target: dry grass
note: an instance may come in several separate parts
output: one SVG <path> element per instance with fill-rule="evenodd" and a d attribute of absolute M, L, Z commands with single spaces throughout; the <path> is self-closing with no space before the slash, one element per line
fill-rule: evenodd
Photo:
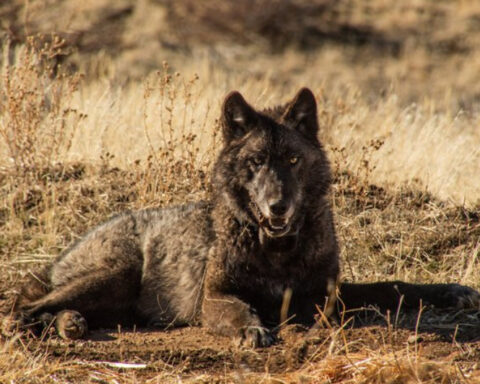
<path fill-rule="evenodd" d="M 473 2 L 387 1 L 293 2 L 268 9 L 263 1 L 248 30 L 239 17 L 229 24 L 229 17 L 250 10 L 225 1 L 218 14 L 211 9 L 221 2 L 104 2 L 54 2 L 68 18 L 58 18 L 40 1 L 27 8 L 15 1 L 0 5 L 1 22 L 22 45 L 2 44 L 0 111 L 0 289 L 5 295 L 31 270 L 48 261 L 69 243 L 116 211 L 209 198 L 209 171 L 219 146 L 217 118 L 223 96 L 232 89 L 239 89 L 254 106 L 266 107 L 287 101 L 300 86 L 309 85 L 318 97 L 322 139 L 328 150 L 335 174 L 333 196 L 342 251 L 344 278 L 353 281 L 397 279 L 421 282 L 459 282 L 479 288 L 480 208 L 480 117 L 478 113 L 479 7 Z M 388 328 L 383 340 L 374 346 L 368 341 L 379 337 L 357 329 L 344 333 L 335 326 L 326 337 L 291 349 L 306 352 L 301 364 L 280 371 L 237 369 L 190 371 L 181 364 L 157 367 L 145 373 L 108 366 L 91 359 L 55 355 L 55 342 L 42 344 L 26 341 L 2 341 L 0 348 L 0 383 L 100 382 L 108 383 L 167 382 L 223 382 L 428 383 L 480 382 L 475 343 L 451 342 L 440 358 L 420 345 L 392 341 L 400 331 Z M 453 314 L 448 319 L 427 315 L 417 331 L 437 329 L 448 342 L 478 334 L 478 318 L 473 314 Z M 288 7 L 288 14 L 310 13 L 304 24 L 287 22 L 287 39 L 278 39 L 278 21 Z M 188 16 L 187 7 L 191 12 L 191 29 L 177 29 L 161 22 L 167 14 L 171 23 Z M 48 45 L 24 39 L 26 32 L 46 32 Z M 65 41 L 47 35 L 55 30 Z M 307 33 L 316 24 L 323 29 Z M 349 25 L 350 35 L 339 27 Z"/>

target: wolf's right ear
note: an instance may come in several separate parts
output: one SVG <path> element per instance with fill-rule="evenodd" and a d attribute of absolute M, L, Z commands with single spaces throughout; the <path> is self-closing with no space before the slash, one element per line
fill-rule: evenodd
<path fill-rule="evenodd" d="M 249 105 L 238 91 L 232 91 L 225 98 L 222 109 L 222 126 L 224 138 L 228 142 L 234 139 L 241 138 L 253 128 L 257 120 L 257 114 L 253 108 Z"/>
<path fill-rule="evenodd" d="M 283 116 L 283 120 L 309 138 L 316 140 L 318 131 L 317 108 L 315 97 L 311 90 L 307 88 L 302 88 L 296 95 L 287 107 Z"/>

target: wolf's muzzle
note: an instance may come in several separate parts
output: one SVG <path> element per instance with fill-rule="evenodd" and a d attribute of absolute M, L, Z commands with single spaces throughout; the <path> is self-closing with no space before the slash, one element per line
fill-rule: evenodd
<path fill-rule="evenodd" d="M 281 206 L 276 206 L 272 211 L 272 204 L 270 207 L 270 217 L 266 217 L 258 206 L 254 202 L 250 202 L 250 208 L 259 225 L 267 236 L 274 238 L 284 236 L 289 234 L 291 230 L 291 215 L 288 217 L 284 216 L 288 211 L 288 205 L 282 202 Z M 277 214 L 282 211 L 282 216 Z M 277 203 L 273 205 L 274 207 Z"/>

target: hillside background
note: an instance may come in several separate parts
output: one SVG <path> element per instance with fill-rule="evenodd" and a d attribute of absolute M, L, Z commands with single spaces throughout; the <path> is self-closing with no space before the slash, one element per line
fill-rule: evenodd
<path fill-rule="evenodd" d="M 41 34 L 45 39 L 62 38 L 61 48 L 54 56 L 55 71 L 83 74 L 82 91 L 72 100 L 86 116 L 79 127 L 83 147 L 73 146 L 70 156 L 96 160 L 103 151 L 115 154 L 116 161 L 128 163 L 145 154 L 144 136 L 139 131 L 144 78 L 163 70 L 163 63 L 167 62 L 172 73 L 178 72 L 187 81 L 198 75 L 195 87 L 195 124 L 200 125 L 203 119 L 207 129 L 212 129 L 222 98 L 230 89 L 243 91 L 253 105 L 261 107 L 286 101 L 300 86 L 309 85 L 319 98 L 324 141 L 338 148 L 346 148 L 344 163 L 350 167 L 357 166 L 364 143 L 379 139 L 384 143 L 371 160 L 375 166 L 372 177 L 381 182 L 410 182 L 418 179 L 429 190 L 446 199 L 452 198 L 459 203 L 473 204 L 480 198 L 480 187 L 478 181 L 479 149 L 478 111 L 480 88 L 478 69 L 480 64 L 480 6 L 472 1 L 394 1 L 262 0 L 197 2 L 193 0 L 85 1 L 52 0 L 23 2 L 11 0 L 0 4 L 0 21 L 3 34 L 11 39 L 10 53 L 4 55 L 4 60 L 16 61 L 15 46 L 26 41 L 26 36 Z M 134 144 L 126 154 L 122 138 L 137 137 Z"/>

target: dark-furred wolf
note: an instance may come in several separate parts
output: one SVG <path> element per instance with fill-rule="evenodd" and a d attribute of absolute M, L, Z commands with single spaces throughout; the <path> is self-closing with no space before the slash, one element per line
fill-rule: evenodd
<path fill-rule="evenodd" d="M 440 307 L 479 307 L 480 297 L 476 290 L 456 284 L 419 285 L 395 281 L 366 284 L 339 283 L 339 249 L 329 195 L 331 180 L 330 166 L 318 137 L 317 105 L 312 91 L 304 88 L 285 106 L 259 111 L 251 107 L 238 92 L 232 92 L 224 99 L 221 120 L 224 143 L 213 170 L 213 197 L 211 201 L 167 208 L 151 209 L 122 213 L 96 228 L 63 253 L 46 269 L 25 285 L 15 305 L 12 322 L 25 327 L 33 322 L 54 323 L 60 336 L 72 339 L 83 337 L 89 327 L 108 327 L 120 324 L 136 324 L 162 327 L 199 324 L 215 333 L 235 337 L 250 346 L 268 346 L 275 341 L 274 328 L 284 320 L 308 325 L 314 323 L 320 307 L 328 316 L 337 310 L 336 301 L 343 308 L 354 308 L 369 304 L 395 309 L 403 295 L 402 306 L 418 308 L 420 301 Z"/>

